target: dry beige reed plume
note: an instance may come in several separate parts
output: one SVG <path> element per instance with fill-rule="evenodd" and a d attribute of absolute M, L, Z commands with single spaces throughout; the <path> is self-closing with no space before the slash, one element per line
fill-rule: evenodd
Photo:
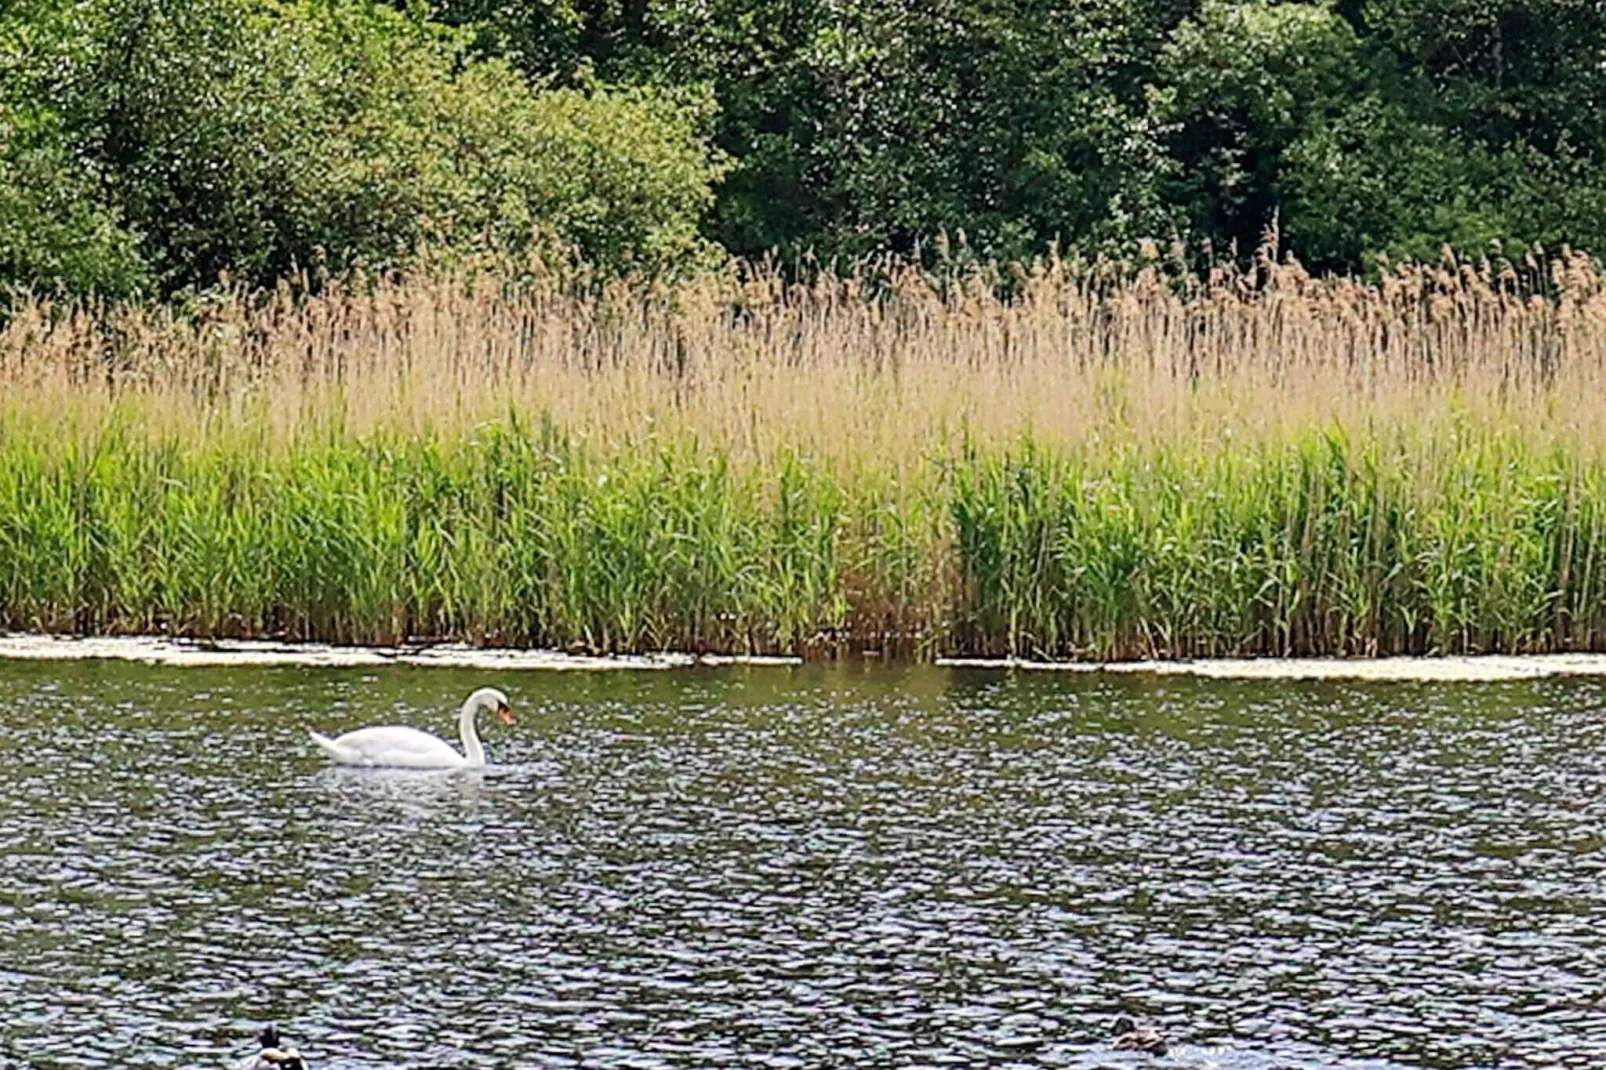
<path fill-rule="evenodd" d="M 18 302 L 0 337 L 0 420 L 14 431 L 39 422 L 91 436 L 112 416 L 159 436 L 259 435 L 270 446 L 317 435 L 386 432 L 456 436 L 515 411 L 543 414 L 584 441 L 624 451 L 662 437 L 688 436 L 748 463 L 763 463 L 781 449 L 801 450 L 832 465 L 901 469 L 963 438 L 985 444 L 1023 437 L 1076 451 L 1142 443 L 1201 449 L 1325 424 L 1370 433 L 1444 419 L 1488 420 L 1595 455 L 1606 441 L 1602 370 L 1606 363 L 1606 284 L 1595 261 L 1568 253 L 1540 270 L 1455 262 L 1393 269 L 1376 282 L 1311 276 L 1296 262 L 1263 256 L 1249 269 L 1220 268 L 1179 282 L 1154 265 L 1125 275 L 1108 265 L 1044 259 L 1008 279 L 983 268 L 945 278 L 907 265 L 795 283 L 768 269 L 739 265 L 674 285 L 613 282 L 580 287 L 552 271 L 511 283 L 483 274 L 345 280 L 309 294 L 287 284 L 268 294 L 218 293 L 193 308 Z"/>

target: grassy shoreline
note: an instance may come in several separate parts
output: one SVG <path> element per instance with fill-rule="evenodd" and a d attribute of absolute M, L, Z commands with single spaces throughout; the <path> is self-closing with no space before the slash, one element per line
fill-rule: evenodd
<path fill-rule="evenodd" d="M 1167 286 L 1154 268 L 1121 282 L 1098 265 L 1042 264 L 1001 298 L 992 278 L 936 279 L 914 271 L 793 286 L 764 271 L 708 276 L 673 287 L 576 289 L 562 280 L 396 279 L 309 295 L 234 296 L 196 312 L 19 307 L 0 343 L 0 628 L 88 634 L 160 633 L 388 644 L 415 637 L 592 651 L 1024 656 L 1093 658 L 1606 650 L 1606 286 L 1587 259 L 1550 264 L 1550 297 L 1535 300 L 1498 269 L 1470 266 L 1401 271 L 1374 285 L 1311 278 L 1289 263 Z"/>

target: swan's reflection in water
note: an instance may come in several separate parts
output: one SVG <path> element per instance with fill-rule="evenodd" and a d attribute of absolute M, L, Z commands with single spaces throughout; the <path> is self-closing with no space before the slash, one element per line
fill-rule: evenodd
<path fill-rule="evenodd" d="M 308 725 L 431 723 L 481 681 L 444 673 L 236 672 L 45 665 L 0 668 L 0 1011 L 0 1067 L 222 1065 L 272 1019 L 321 1067 L 813 1067 L 949 1065 L 1351 1070 L 1606 1066 L 1598 964 L 1606 952 L 1606 723 L 1602 690 L 1579 682 L 1446 687 L 1038 678 L 935 672 L 713 672 L 627 677 L 524 676 L 499 680 L 525 718 L 494 740 L 489 769 L 436 772 L 329 767 L 304 739 Z M 1110 1024 L 1122 1012 L 1160 1024 L 1176 1043 L 1164 1061 L 1108 1050 Z"/>
<path fill-rule="evenodd" d="M 427 770 L 395 769 L 331 766 L 313 774 L 313 784 L 343 808 L 381 812 L 388 808 L 421 815 L 436 811 L 443 805 L 485 798 L 492 768 Z"/>

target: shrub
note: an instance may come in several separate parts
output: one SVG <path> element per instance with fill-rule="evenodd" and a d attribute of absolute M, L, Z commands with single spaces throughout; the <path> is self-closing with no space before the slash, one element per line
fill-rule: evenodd
<path fill-rule="evenodd" d="M 696 226 L 722 168 L 701 134 L 710 109 L 696 94 L 594 86 L 545 92 L 504 62 L 470 55 L 470 34 L 362 0 L 75 0 L 25 9 L 8 27 L 10 39 L 29 38 L 0 72 L 0 98 L 52 101 L 42 123 L 60 132 L 50 151 L 6 154 L 0 196 L 57 219 L 62 235 L 17 227 L 22 246 L 31 231 L 57 249 L 27 248 L 5 258 L 12 281 L 54 279 L 73 289 L 108 287 L 120 265 L 136 248 L 163 289 L 210 285 L 225 271 L 261 283 L 306 266 L 396 266 L 425 251 L 517 253 L 534 238 L 557 239 L 608 269 L 669 270 L 698 254 Z M 28 169 L 50 168 L 55 184 L 30 193 Z"/>
<path fill-rule="evenodd" d="M 97 182 L 67 152 L 53 124 L 21 111 L 0 106 L 0 292 L 19 287 L 47 296 L 89 291 L 120 297 L 138 293 L 148 281 L 148 268 L 138 250 L 137 235 L 124 225 L 116 208 L 97 199 Z"/>

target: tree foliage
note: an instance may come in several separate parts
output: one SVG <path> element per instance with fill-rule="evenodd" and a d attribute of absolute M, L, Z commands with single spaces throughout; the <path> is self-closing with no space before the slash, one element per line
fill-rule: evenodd
<path fill-rule="evenodd" d="M 46 290 L 124 292 L 206 285 L 224 272 L 265 281 L 297 267 L 401 264 L 421 251 L 514 253 L 539 234 L 570 243 L 606 269 L 672 270 L 719 246 L 735 253 L 863 257 L 963 232 L 973 251 L 1008 259 L 1060 245 L 1092 250 L 1173 237 L 1248 252 L 1272 226 L 1307 263 L 1350 271 L 1380 256 L 1434 258 L 1445 244 L 1473 252 L 1565 243 L 1606 251 L 1606 8 L 1596 0 L 433 0 L 15 0 L 0 10 L 0 280 Z"/>
<path fill-rule="evenodd" d="M 556 89 L 531 81 L 504 60 L 473 54 L 471 35 L 382 5 L 326 0 L 77 0 L 10 22 L 3 83 L 12 117 L 0 156 L 0 205 L 16 205 L 0 228 L 0 257 L 12 247 L 11 232 L 34 233 L 33 254 L 6 256 L 10 278 L 37 287 L 131 291 L 153 281 L 165 288 L 208 285 L 225 272 L 263 282 L 300 267 L 399 264 L 423 249 L 508 253 L 543 235 L 573 244 L 605 268 L 665 269 L 696 255 L 702 243 L 697 228 L 720 168 L 702 133 L 712 105 L 697 93 L 596 85 Z M 27 222 L 31 214 L 56 220 L 47 231 Z"/>
<path fill-rule="evenodd" d="M 1491 240 L 1606 245 L 1606 7 L 1594 0 L 1337 0 L 1331 3 L 1209 0 L 581 0 L 439 0 L 437 17 L 481 24 L 484 36 L 535 72 L 564 76 L 589 65 L 614 80 L 711 85 L 720 105 L 717 140 L 739 166 L 721 188 L 708 231 L 734 251 L 753 254 L 775 247 L 861 254 L 962 228 L 983 248 L 1007 255 L 1058 241 L 1079 244 L 1175 236 L 1251 247 L 1273 223 L 1300 254 L 1321 265 L 1355 268 L 1379 254 L 1434 257 L 1445 242 L 1481 251 Z"/>

